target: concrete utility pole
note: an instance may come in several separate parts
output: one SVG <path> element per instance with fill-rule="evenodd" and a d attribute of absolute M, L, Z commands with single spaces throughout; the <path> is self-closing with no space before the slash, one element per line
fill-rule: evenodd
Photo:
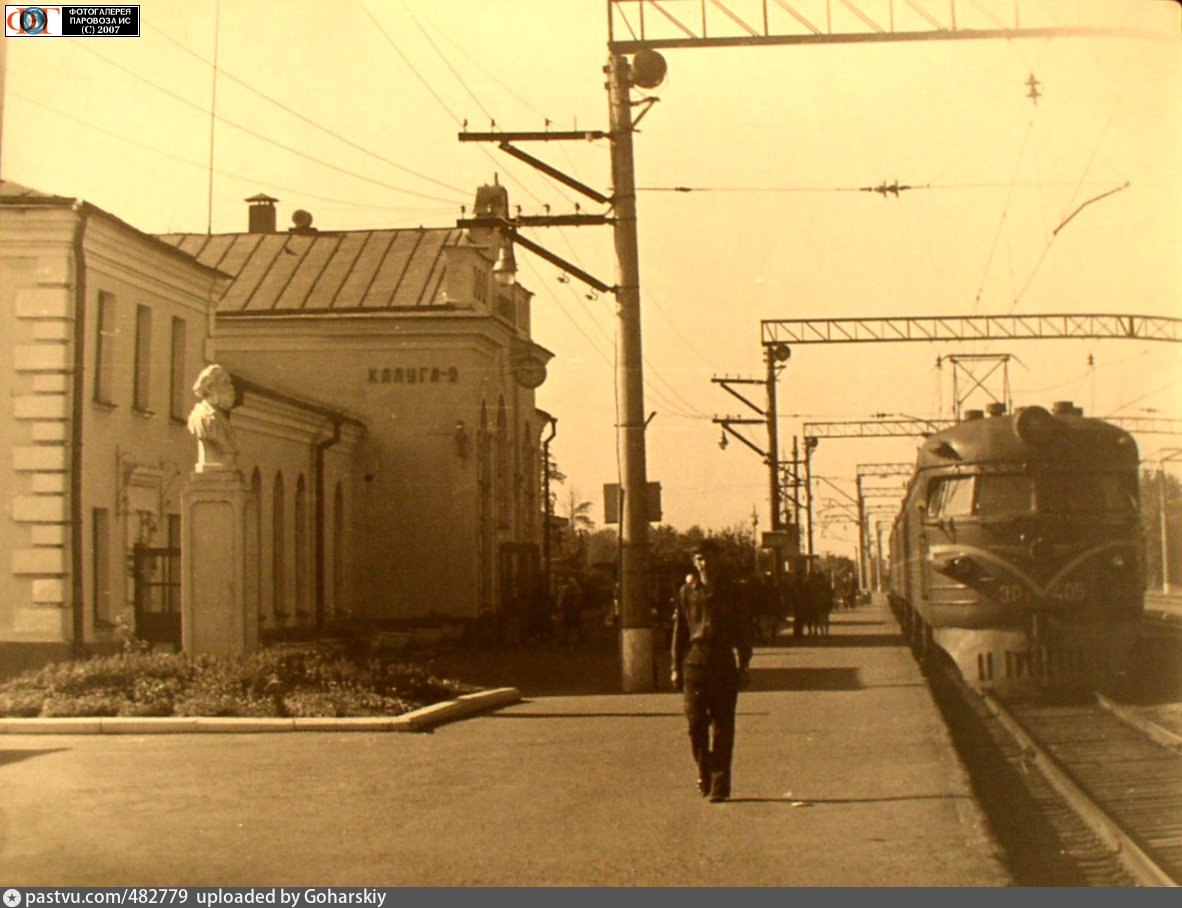
<path fill-rule="evenodd" d="M 779 455 L 776 383 L 777 371 L 777 349 L 788 350 L 785 345 L 765 347 L 767 398 L 766 412 L 768 441 L 768 460 L 770 484 L 769 494 L 770 516 L 770 530 L 775 531 L 782 530 L 784 525 L 782 507 Z"/>
<path fill-rule="evenodd" d="M 862 474 L 857 474 L 856 478 L 858 535 L 857 537 L 858 573 L 859 590 L 865 592 L 870 588 L 867 575 L 866 516 L 865 501 L 863 495 Z"/>
<path fill-rule="evenodd" d="M 653 634 L 648 596 L 648 537 L 646 457 L 637 231 L 630 68 L 625 56 L 612 52 L 607 68 L 609 98 L 615 246 L 619 273 L 616 290 L 618 359 L 616 376 L 618 395 L 617 436 L 621 462 L 621 636 L 620 640 L 623 688 L 625 692 L 649 691 L 654 688 Z"/>

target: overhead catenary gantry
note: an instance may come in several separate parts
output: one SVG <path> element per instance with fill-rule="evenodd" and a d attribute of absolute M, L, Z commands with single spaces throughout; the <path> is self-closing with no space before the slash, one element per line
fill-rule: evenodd
<path fill-rule="evenodd" d="M 1037 20 L 1037 8 L 1016 0 L 854 0 L 714 0 L 609 0 L 609 42 L 616 53 L 632 53 L 642 49 L 660 49 L 918 41 L 1074 37 L 1118 37 L 1163 40 L 1175 37 L 1150 30 L 1129 28 L 1102 22 L 1058 26 Z"/>
<path fill-rule="evenodd" d="M 1182 341 L 1182 319 L 1156 316 L 1107 314 L 1060 314 L 945 316 L 916 316 L 871 318 L 761 319 L 761 339 L 764 346 L 779 344 L 844 344 L 855 343 L 1075 339 L 1113 339 L 1176 342 Z"/>

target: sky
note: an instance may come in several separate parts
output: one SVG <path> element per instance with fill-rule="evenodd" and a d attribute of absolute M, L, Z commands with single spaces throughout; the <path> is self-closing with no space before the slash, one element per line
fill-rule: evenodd
<path fill-rule="evenodd" d="M 1182 317 L 1182 8 L 1172 0 L 1018 0 L 1023 24 L 1132 27 L 1158 36 L 1033 38 L 667 50 L 668 74 L 635 136 L 646 392 L 648 477 L 663 488 L 664 521 L 680 528 L 769 527 L 767 470 L 757 455 L 736 441 L 720 448 L 719 415 L 753 417 L 711 378 L 762 377 L 761 319 L 1049 313 L 1109 313 Z M 142 0 L 142 38 L 7 40 L 0 175 L 43 191 L 84 198 L 146 232 L 246 230 L 246 197 L 262 191 L 278 197 L 280 224 L 302 207 L 321 230 L 451 225 L 494 174 L 526 214 L 605 210 L 494 148 L 456 140 L 465 119 L 471 129 L 607 129 L 607 2 L 598 0 Z M 1063 340 L 1037 342 L 797 346 L 777 382 L 783 451 L 806 422 L 868 419 L 878 413 L 950 418 L 954 404 L 949 354 L 1009 354 L 1009 384 L 1017 406 L 1072 399 L 1091 415 L 1182 419 L 1182 349 L 1171 343 Z M 590 500 L 602 522 L 602 484 L 617 481 L 613 301 L 519 250 L 520 282 L 534 292 L 533 338 L 556 354 L 537 404 L 560 419 L 553 452 L 569 483 L 559 496 Z M 816 452 L 819 551 L 850 552 L 854 531 L 839 505 L 860 464 L 914 460 L 917 439 L 825 439 Z M 611 285 L 617 279 L 610 229 L 530 229 L 529 237 Z M 527 149 L 587 184 L 610 191 L 610 152 L 606 142 L 553 143 Z M 918 27 L 920 13 L 947 18 L 948 0 L 856 0 L 855 8 L 876 22 Z M 843 2 L 795 0 L 789 6 L 811 22 L 866 31 Z M 1015 0 L 955 0 L 961 27 L 1013 16 Z M 1176 435 L 1139 435 L 1143 460 L 1182 443 Z M 689 21 L 700 14 L 699 0 L 665 0 L 663 7 Z M 761 0 L 725 0 L 729 10 L 758 23 Z M 886 196 L 861 189 L 896 182 L 916 188 Z M 779 4 L 768 4 L 774 22 L 790 22 Z M 766 433 L 754 426 L 747 435 L 762 448 Z M 1028 97 L 1031 74 L 1042 95 Z"/>

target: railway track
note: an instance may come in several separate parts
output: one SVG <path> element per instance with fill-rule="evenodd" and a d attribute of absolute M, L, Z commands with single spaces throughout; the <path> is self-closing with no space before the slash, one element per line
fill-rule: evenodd
<path fill-rule="evenodd" d="M 986 706 L 1018 744 L 1025 768 L 1035 767 L 1139 885 L 1172 886 L 1182 885 L 1182 737 L 1153 725 L 1101 697 L 1085 702 L 1067 703 L 1030 699 L 1004 699 L 986 694 Z"/>

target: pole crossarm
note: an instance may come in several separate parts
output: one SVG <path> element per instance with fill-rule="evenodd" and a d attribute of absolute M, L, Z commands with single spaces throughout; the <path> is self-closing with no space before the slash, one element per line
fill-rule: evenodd
<path fill-rule="evenodd" d="M 945 419 L 902 419 L 898 420 L 875 420 L 820 422 L 806 422 L 803 426 L 803 434 L 805 438 L 857 438 L 926 436 L 953 425 L 953 421 Z"/>
<path fill-rule="evenodd" d="M 1105 314 L 1037 314 L 1031 315 L 979 316 L 932 316 L 918 317 L 761 320 L 762 344 L 810 344 L 977 340 L 1013 340 L 1067 338 L 1086 339 L 1129 339 L 1174 342 L 1182 342 L 1182 319 L 1169 317 Z"/>
<path fill-rule="evenodd" d="M 472 132 L 464 130 L 457 135 L 460 142 L 491 142 L 502 143 L 528 141 L 591 141 L 610 137 L 610 133 L 601 130 L 509 131 Z"/>
<path fill-rule="evenodd" d="M 1075 37 L 1117 37 L 1171 41 L 1175 36 L 1166 32 L 1125 27 L 1102 21 L 1063 26 L 1036 20 L 1037 10 L 1027 10 L 1024 22 L 1020 3 L 1008 0 L 825 0 L 824 5 L 817 0 L 609 0 L 609 45 L 614 53 L 633 53 L 643 49 L 952 40 Z"/>
<path fill-rule="evenodd" d="M 711 422 L 721 426 L 724 433 L 731 435 L 753 451 L 766 461 L 768 457 L 768 452 L 731 427 L 735 425 L 765 425 L 765 420 L 733 417 L 715 417 Z"/>
<path fill-rule="evenodd" d="M 498 147 L 503 152 L 529 165 L 601 204 L 607 204 L 611 202 L 610 197 L 580 181 L 566 174 L 549 164 L 515 147 L 508 142 L 501 142 Z"/>
<path fill-rule="evenodd" d="M 482 216 L 457 219 L 456 226 L 463 229 L 474 228 L 501 228 L 514 229 L 520 227 L 600 226 L 613 223 L 611 216 L 600 214 L 577 213 L 558 215 L 520 215 L 510 218 L 491 216 Z"/>
<path fill-rule="evenodd" d="M 837 485 L 831 480 L 824 476 L 814 475 L 813 478 L 822 481 L 839 494 L 850 504 L 857 506 L 857 499 L 853 496 Z"/>
<path fill-rule="evenodd" d="M 766 417 L 767 413 L 765 409 L 750 400 L 731 385 L 741 384 L 766 386 L 766 382 L 761 379 L 729 378 L 712 377 L 711 382 L 719 385 L 730 394 L 748 406 L 755 412 Z"/>
<path fill-rule="evenodd" d="M 608 284 L 528 238 L 517 232 L 518 226 L 556 226 L 578 219 L 578 223 L 605 223 L 606 219 L 596 215 L 564 215 L 566 216 L 522 217 L 510 218 L 496 217 L 457 218 L 457 226 L 461 228 L 483 227 L 509 230 L 513 242 L 528 250 L 599 291 L 605 293 L 614 293 L 617 288 Z"/>

